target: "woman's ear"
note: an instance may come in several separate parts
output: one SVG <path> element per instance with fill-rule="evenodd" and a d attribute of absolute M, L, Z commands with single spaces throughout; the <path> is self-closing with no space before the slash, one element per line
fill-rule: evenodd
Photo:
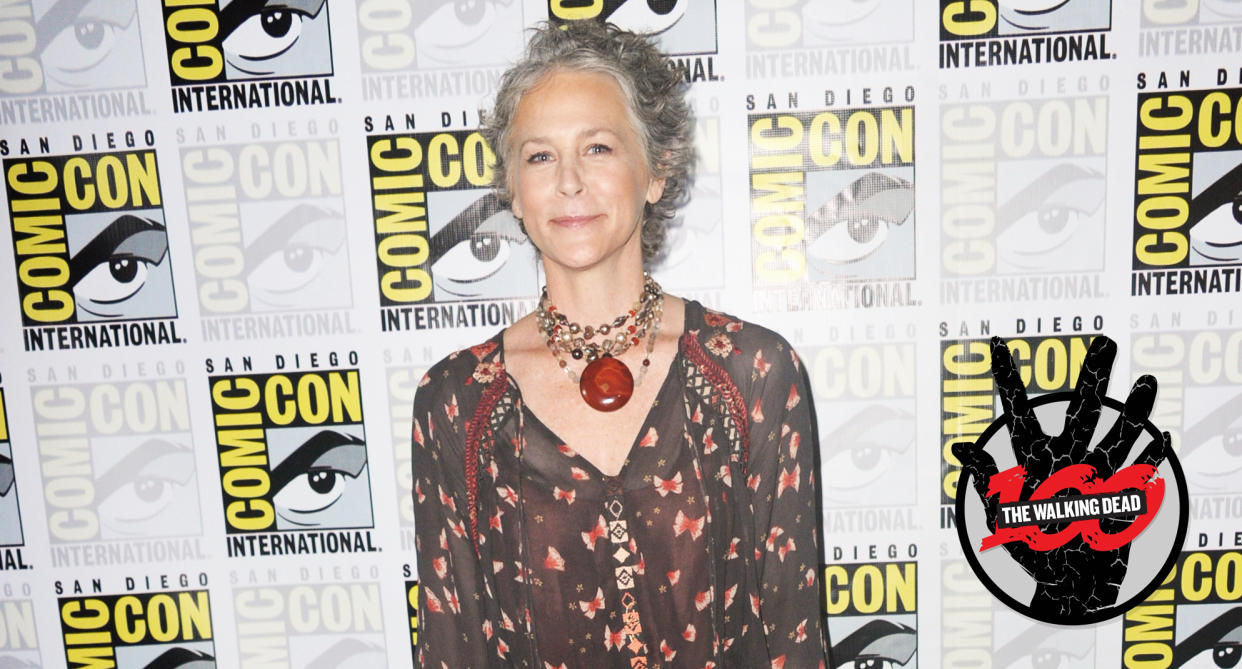
<path fill-rule="evenodd" d="M 654 204 L 659 201 L 663 194 L 666 181 L 665 177 L 658 177 L 651 180 L 648 187 L 646 195 L 646 201 L 650 204 Z"/>

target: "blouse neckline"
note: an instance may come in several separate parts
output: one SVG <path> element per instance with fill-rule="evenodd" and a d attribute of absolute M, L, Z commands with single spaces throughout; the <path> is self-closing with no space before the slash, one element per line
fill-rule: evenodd
<path fill-rule="evenodd" d="M 700 317 L 701 305 L 695 300 L 683 299 L 685 306 L 682 331 L 678 338 L 678 343 L 661 386 L 655 397 L 655 402 L 648 409 L 636 433 L 630 441 L 628 450 L 620 470 L 614 475 L 605 474 L 592 462 L 581 455 L 544 422 L 522 399 L 523 394 L 519 385 L 504 364 L 505 358 L 504 329 L 495 335 L 497 345 L 496 358 L 504 372 L 507 384 L 514 395 L 519 412 L 530 418 L 559 444 L 563 444 L 574 451 L 574 457 L 584 464 L 592 474 L 597 475 L 603 481 L 623 481 L 646 430 L 650 423 L 658 402 L 666 399 L 673 376 L 681 364 L 683 356 L 681 342 L 691 330 L 690 324 L 692 311 L 697 322 Z"/>

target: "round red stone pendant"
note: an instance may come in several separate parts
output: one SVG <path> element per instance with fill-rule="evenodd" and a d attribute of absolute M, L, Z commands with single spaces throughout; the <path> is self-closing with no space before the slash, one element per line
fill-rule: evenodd
<path fill-rule="evenodd" d="M 604 356 L 588 364 L 580 376 L 580 393 L 587 404 L 598 411 L 607 412 L 618 410 L 626 404 L 632 395 L 634 388 L 633 376 L 625 364 L 610 356 Z"/>

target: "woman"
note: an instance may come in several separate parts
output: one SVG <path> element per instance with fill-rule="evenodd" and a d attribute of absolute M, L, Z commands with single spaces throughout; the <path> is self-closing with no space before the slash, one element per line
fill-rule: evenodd
<path fill-rule="evenodd" d="M 826 653 L 820 613 L 814 451 L 810 399 L 799 363 L 789 344 L 769 331 L 665 294 L 643 274 L 643 264 L 658 251 L 664 225 L 688 184 L 692 122 L 677 79 L 648 39 L 585 20 L 562 29 L 545 26 L 532 37 L 526 57 L 505 75 L 487 131 L 497 154 L 497 189 L 540 252 L 548 285 L 538 310 L 481 344 L 451 355 L 430 369 L 415 398 L 413 465 L 420 590 L 419 663 L 429 667 L 694 667 L 824 667 Z"/>

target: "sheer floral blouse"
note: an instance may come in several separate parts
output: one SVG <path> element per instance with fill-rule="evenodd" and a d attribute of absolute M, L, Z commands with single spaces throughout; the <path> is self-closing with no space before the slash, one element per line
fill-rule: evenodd
<path fill-rule="evenodd" d="M 676 358 L 619 474 L 607 477 L 560 440 L 523 403 L 520 390 L 505 371 L 502 335 L 450 356 L 433 367 L 421 383 L 414 404 L 413 459 L 419 590 L 419 665 L 436 668 L 520 667 L 532 669 L 615 668 L 811 668 L 827 666 L 819 593 L 816 477 L 810 399 L 797 356 L 785 340 L 768 330 L 687 302 L 685 328 Z"/>

